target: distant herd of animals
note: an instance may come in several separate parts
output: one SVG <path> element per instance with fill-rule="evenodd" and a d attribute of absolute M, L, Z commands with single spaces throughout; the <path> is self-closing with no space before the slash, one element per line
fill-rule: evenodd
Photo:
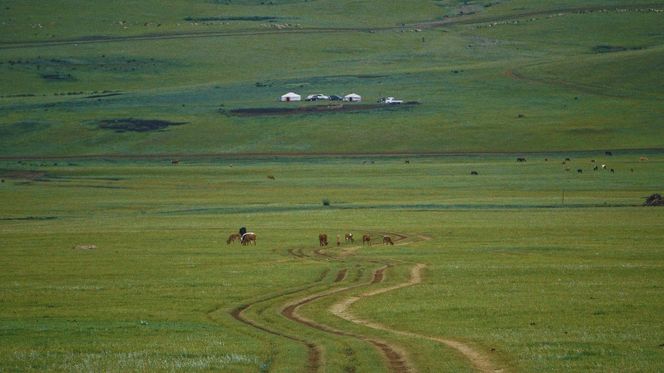
<path fill-rule="evenodd" d="M 256 234 L 252 232 L 247 232 L 243 234 L 237 233 L 230 234 L 227 240 L 227 245 L 238 241 L 241 245 L 246 246 L 251 244 L 256 245 Z M 319 246 L 328 246 L 328 236 L 324 233 L 319 233 Z M 362 244 L 371 246 L 372 237 L 368 234 L 363 234 L 362 239 Z M 384 245 L 395 245 L 391 237 L 383 234 L 382 241 Z M 354 237 L 352 233 L 345 233 L 344 238 L 345 243 L 354 243 Z M 336 239 L 337 246 L 341 246 L 341 236 L 337 234 Z"/>

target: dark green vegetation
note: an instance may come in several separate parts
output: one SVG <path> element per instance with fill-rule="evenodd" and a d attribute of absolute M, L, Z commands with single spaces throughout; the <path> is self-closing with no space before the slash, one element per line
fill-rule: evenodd
<path fill-rule="evenodd" d="M 443 0 L 383 1 L 352 0 L 18 1 L 0 2 L 0 371 L 121 371 L 333 372 L 596 371 L 664 372 L 663 208 L 642 206 L 648 196 L 664 193 L 664 1 L 587 0 Z M 280 103 L 277 98 L 286 92 L 363 95 L 363 103 L 314 102 Z M 226 245 L 226 238 L 244 225 L 258 234 L 257 246 Z M 410 105 L 381 106 L 376 99 L 393 95 Z M 355 233 L 355 244 L 336 244 L 346 231 Z M 319 249 L 318 234 L 327 233 L 331 247 Z M 361 235 L 370 234 L 374 246 L 362 246 Z M 396 245 L 382 246 L 383 234 Z"/>
<path fill-rule="evenodd" d="M 664 3 L 621 1 L 478 1 L 470 2 L 417 0 L 406 2 L 338 1 L 321 0 L 276 2 L 200 1 L 162 3 L 147 1 L 127 7 L 123 2 L 89 5 L 86 1 L 46 6 L 35 1 L 3 1 L 0 17 L 0 156 L 100 154 L 164 154 L 276 153 L 495 152 L 627 149 L 662 149 L 662 81 Z M 338 94 L 358 92 L 371 104 L 384 95 L 422 103 L 407 111 L 302 111 L 301 115 L 240 117 L 222 115 L 233 110 L 317 105 L 277 103 L 278 96 L 287 92 Z M 160 132 L 118 133 L 85 125 L 90 122 L 120 118 L 189 123 Z M 24 128 L 22 124 L 35 122 L 45 126 Z"/>

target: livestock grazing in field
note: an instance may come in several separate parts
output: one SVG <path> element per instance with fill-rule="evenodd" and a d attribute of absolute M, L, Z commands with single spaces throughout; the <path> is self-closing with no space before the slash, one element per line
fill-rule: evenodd
<path fill-rule="evenodd" d="M 648 159 L 648 157 L 644 156 L 642 156 L 638 159 L 641 161 L 647 161 Z"/>
<path fill-rule="evenodd" d="M 319 245 L 322 246 L 327 246 L 328 244 L 328 239 L 327 234 L 322 233 L 320 234 L 319 235 Z"/>
<path fill-rule="evenodd" d="M 367 244 L 367 245 L 371 246 L 371 236 L 367 234 L 364 234 L 362 238 L 363 245 Z"/>
<path fill-rule="evenodd" d="M 601 167 L 602 169 L 606 169 L 607 168 L 606 164 L 602 164 Z"/>
<path fill-rule="evenodd" d="M 581 169 L 577 169 L 577 173 L 583 173 L 583 170 Z"/>
<path fill-rule="evenodd" d="M 595 171 L 599 170 L 598 169 L 598 166 L 594 166 L 593 169 Z"/>
<path fill-rule="evenodd" d="M 252 232 L 246 232 L 248 233 L 244 233 L 241 237 L 241 244 L 244 246 L 248 245 L 252 243 L 255 245 L 256 245 L 256 234 Z"/>
<path fill-rule="evenodd" d="M 390 236 L 383 236 L 383 244 L 386 245 L 394 245 L 393 241 Z"/>
<path fill-rule="evenodd" d="M 267 178 L 273 180 L 275 180 L 275 176 L 271 175 L 268 175 Z"/>
<path fill-rule="evenodd" d="M 345 236 L 345 240 L 346 242 L 350 242 L 353 243 L 354 241 L 353 234 L 351 233 L 346 233 Z"/>
<path fill-rule="evenodd" d="M 469 174 L 474 175 L 478 175 L 478 172 L 476 171 L 471 171 L 471 173 Z"/>
<path fill-rule="evenodd" d="M 516 158 L 516 161 L 519 162 L 526 162 L 527 160 L 527 159 L 523 157 L 520 157 Z"/>
<path fill-rule="evenodd" d="M 241 236 L 239 233 L 235 233 L 230 235 L 229 236 L 226 242 L 229 244 L 233 243 L 236 241 L 240 242 L 241 238 Z"/>
<path fill-rule="evenodd" d="M 615 172 L 613 168 L 611 168 L 610 171 L 612 173 L 614 173 Z"/>
<path fill-rule="evenodd" d="M 569 158 L 565 158 L 566 163 L 567 162 L 571 161 L 571 159 Z"/>
<path fill-rule="evenodd" d="M 175 165 L 179 164 L 180 161 L 178 160 L 173 160 L 172 159 L 171 164 Z"/>
<path fill-rule="evenodd" d="M 605 154 L 607 156 L 612 156 L 613 155 L 611 151 L 606 151 Z"/>

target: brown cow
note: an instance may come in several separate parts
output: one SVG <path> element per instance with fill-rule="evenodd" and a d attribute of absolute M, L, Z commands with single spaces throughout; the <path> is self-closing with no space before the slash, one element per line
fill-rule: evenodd
<path fill-rule="evenodd" d="M 320 234 L 319 235 L 319 245 L 322 246 L 327 246 L 328 244 L 328 239 L 326 234 L 322 233 Z"/>
<path fill-rule="evenodd" d="M 354 241 L 353 234 L 351 233 L 346 233 L 345 236 L 345 240 L 346 242 L 350 241 L 352 244 Z"/>
<path fill-rule="evenodd" d="M 240 241 L 241 239 L 241 235 L 237 233 L 234 233 L 229 236 L 227 240 L 227 244 L 228 244 L 232 243 L 236 241 Z"/>
<path fill-rule="evenodd" d="M 248 245 L 253 242 L 254 245 L 256 245 L 256 234 L 252 232 L 247 232 L 241 236 L 241 244 L 244 246 Z"/>
<path fill-rule="evenodd" d="M 364 246 L 365 242 L 367 244 L 370 246 L 371 246 L 371 236 L 367 234 L 364 234 L 362 239 L 363 243 Z"/>
<path fill-rule="evenodd" d="M 383 236 L 383 244 L 386 245 L 394 245 L 394 244 L 390 236 Z"/>

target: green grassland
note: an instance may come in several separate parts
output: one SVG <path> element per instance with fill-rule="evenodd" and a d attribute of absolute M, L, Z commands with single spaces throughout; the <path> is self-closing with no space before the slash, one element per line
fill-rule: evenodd
<path fill-rule="evenodd" d="M 338 286 L 367 283 L 370 272 L 382 263 L 392 263 L 384 286 L 404 281 L 412 263 L 427 263 L 423 283 L 356 303 L 353 312 L 399 330 L 463 340 L 490 354 L 502 367 L 517 371 L 661 371 L 662 315 L 662 210 L 639 206 L 644 197 L 661 186 L 664 161 L 657 155 L 642 163 L 634 154 L 575 156 L 567 166 L 586 169 L 584 173 L 565 171 L 561 156 L 553 154 L 518 163 L 511 157 L 415 157 L 404 163 L 404 158 L 310 158 L 191 160 L 172 166 L 169 161 L 97 160 L 59 160 L 43 164 L 3 161 L 1 238 L 3 242 L 0 362 L 6 370 L 93 370 L 116 371 L 138 370 L 307 371 L 306 349 L 300 343 L 251 328 L 229 316 L 234 307 L 258 301 L 245 315 L 267 327 L 319 343 L 325 349 L 327 371 L 385 371 L 379 352 L 364 342 L 309 329 L 281 317 L 278 310 L 291 299 Z M 326 309 L 336 300 L 366 290 L 366 285 L 307 305 L 300 313 L 341 329 L 377 336 L 408 347 L 413 362 L 420 371 L 467 371 L 471 365 L 453 350 L 418 339 L 374 331 L 333 317 Z M 333 237 L 344 232 L 397 232 L 413 237 L 424 234 L 432 239 L 393 247 L 373 245 L 339 261 L 313 255 L 318 232 L 328 232 L 334 242 L 329 254 L 337 255 Z M 226 245 L 226 235 L 243 225 L 259 233 L 258 246 Z M 609 164 L 616 172 L 590 169 L 591 159 Z M 350 270 L 346 279 L 338 284 L 332 281 L 341 267 Z M 78 244 L 96 244 L 95 250 L 72 250 Z M 301 249 L 308 257 L 293 256 L 289 249 Z"/>
<path fill-rule="evenodd" d="M 434 338 L 462 343 L 493 368 L 507 372 L 632 371 L 664 371 L 663 209 L 642 206 L 645 196 L 664 192 L 664 105 L 664 2 L 613 0 L 498 1 L 423 0 L 208 0 L 117 2 L 0 0 L 0 372 L 8 371 L 439 372 L 487 371 L 480 361 Z M 360 93 L 368 105 L 385 95 L 415 103 L 397 106 L 366 105 L 363 110 L 342 111 L 326 102 L 279 103 L 278 97 L 286 92 L 335 94 Z M 257 246 L 226 245 L 226 238 L 244 225 L 258 234 Z M 234 109 L 319 108 L 287 115 L 236 115 Z M 368 323 L 353 322 L 331 311 L 354 296 L 349 313 Z M 336 236 L 353 231 L 357 242 L 336 247 Z M 421 282 L 407 283 L 416 265 L 423 265 Z M 332 244 L 320 252 L 317 238 L 324 231 Z M 380 244 L 385 233 L 398 241 L 394 247 Z M 381 341 L 402 360 L 395 360 L 375 343 Z M 358 242 L 363 233 L 373 236 L 371 248 Z"/>

